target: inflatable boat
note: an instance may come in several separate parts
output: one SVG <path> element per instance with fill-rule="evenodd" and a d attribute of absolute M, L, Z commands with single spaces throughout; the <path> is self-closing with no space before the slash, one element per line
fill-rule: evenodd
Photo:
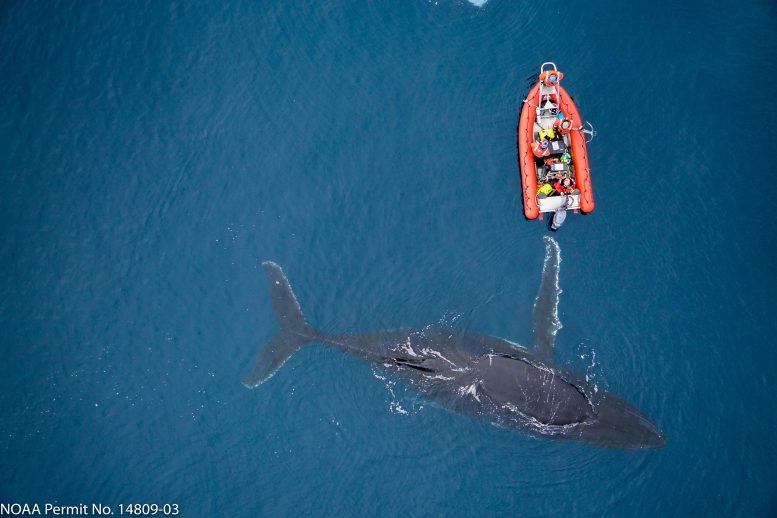
<path fill-rule="evenodd" d="M 538 83 L 532 88 L 523 103 L 518 131 L 518 148 L 525 216 L 529 219 L 542 218 L 544 213 L 553 213 L 552 229 L 557 229 L 565 219 L 567 211 L 588 213 L 594 210 L 594 200 L 586 144 L 596 135 L 590 123 L 584 123 L 572 98 L 560 84 L 563 75 L 551 61 L 541 64 Z"/>

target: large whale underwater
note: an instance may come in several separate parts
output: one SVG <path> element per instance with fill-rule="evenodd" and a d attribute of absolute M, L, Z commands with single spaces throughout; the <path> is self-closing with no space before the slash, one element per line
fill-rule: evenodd
<path fill-rule="evenodd" d="M 665 443 L 664 435 L 643 413 L 622 398 L 603 390 L 597 390 L 582 374 L 555 364 L 552 359 L 556 333 L 560 328 L 558 317 L 560 251 L 554 239 L 545 236 L 546 251 L 542 278 L 533 313 L 535 348 L 529 350 L 505 339 L 432 325 L 417 330 L 403 329 L 353 334 L 331 334 L 316 330 L 305 319 L 289 283 L 281 268 L 273 262 L 263 262 L 279 330 L 260 351 L 243 383 L 252 389 L 268 379 L 300 348 L 311 343 L 325 344 L 362 359 L 398 378 L 404 379 L 424 397 L 448 409 L 515 430 L 546 438 L 582 441 L 607 448 L 637 450 L 661 448 Z"/>

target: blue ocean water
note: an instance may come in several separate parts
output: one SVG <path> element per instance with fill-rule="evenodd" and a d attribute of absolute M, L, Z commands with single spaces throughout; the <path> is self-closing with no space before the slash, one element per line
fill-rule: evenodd
<path fill-rule="evenodd" d="M 771 194 L 776 112 L 777 8 L 770 0 L 745 3 L 594 2 L 568 7 L 558 3 L 453 0 L 374 2 L 30 2 L 0 4 L 0 352 L 0 502 L 80 504 L 178 503 L 183 516 L 569 516 L 765 516 L 777 513 L 775 375 L 775 198 Z M 445 323 L 531 345 L 531 308 L 540 278 L 547 225 L 523 220 L 516 153 L 519 106 L 542 62 L 550 59 L 566 73 L 565 85 L 599 134 L 589 148 L 597 208 L 591 215 L 570 217 L 556 236 L 563 256 L 557 359 L 642 408 L 664 431 L 669 442 L 661 451 L 623 452 L 537 439 L 445 411 L 421 399 L 396 380 L 380 380 L 369 365 L 322 346 L 304 348 L 264 385 L 249 391 L 238 382 L 276 326 L 260 265 L 270 258 L 284 267 L 308 319 L 321 329 L 345 332 Z"/>

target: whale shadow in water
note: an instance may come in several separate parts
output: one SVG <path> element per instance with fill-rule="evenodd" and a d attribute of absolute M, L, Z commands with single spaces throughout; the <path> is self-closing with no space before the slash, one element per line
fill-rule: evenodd
<path fill-rule="evenodd" d="M 394 376 L 405 380 L 424 397 L 453 411 L 536 436 L 560 440 L 577 440 L 608 448 L 633 450 L 656 449 L 665 445 L 665 436 L 645 415 L 625 400 L 607 391 L 598 390 L 586 380 L 585 375 L 555 364 L 552 359 L 556 335 L 561 326 L 558 316 L 559 294 L 560 250 L 556 240 L 545 236 L 546 249 L 542 278 L 533 313 L 535 348 L 529 350 L 505 339 L 434 325 L 419 329 L 399 329 L 365 333 L 337 334 L 321 332 L 308 324 L 280 266 L 272 262 L 263 263 L 272 302 L 279 329 L 261 349 L 242 384 L 252 389 L 267 380 L 300 348 L 311 343 L 322 343 L 357 357 Z"/>

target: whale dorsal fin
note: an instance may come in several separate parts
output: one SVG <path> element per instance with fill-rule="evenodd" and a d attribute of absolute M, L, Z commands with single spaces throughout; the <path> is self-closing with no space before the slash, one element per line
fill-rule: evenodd
<path fill-rule="evenodd" d="M 544 239 L 546 248 L 541 282 L 534 306 L 533 315 L 533 327 L 535 348 L 537 356 L 548 360 L 552 357 L 556 334 L 562 325 L 558 317 L 558 306 L 561 290 L 558 283 L 561 258 L 559 244 L 551 237 L 545 235 Z"/>

